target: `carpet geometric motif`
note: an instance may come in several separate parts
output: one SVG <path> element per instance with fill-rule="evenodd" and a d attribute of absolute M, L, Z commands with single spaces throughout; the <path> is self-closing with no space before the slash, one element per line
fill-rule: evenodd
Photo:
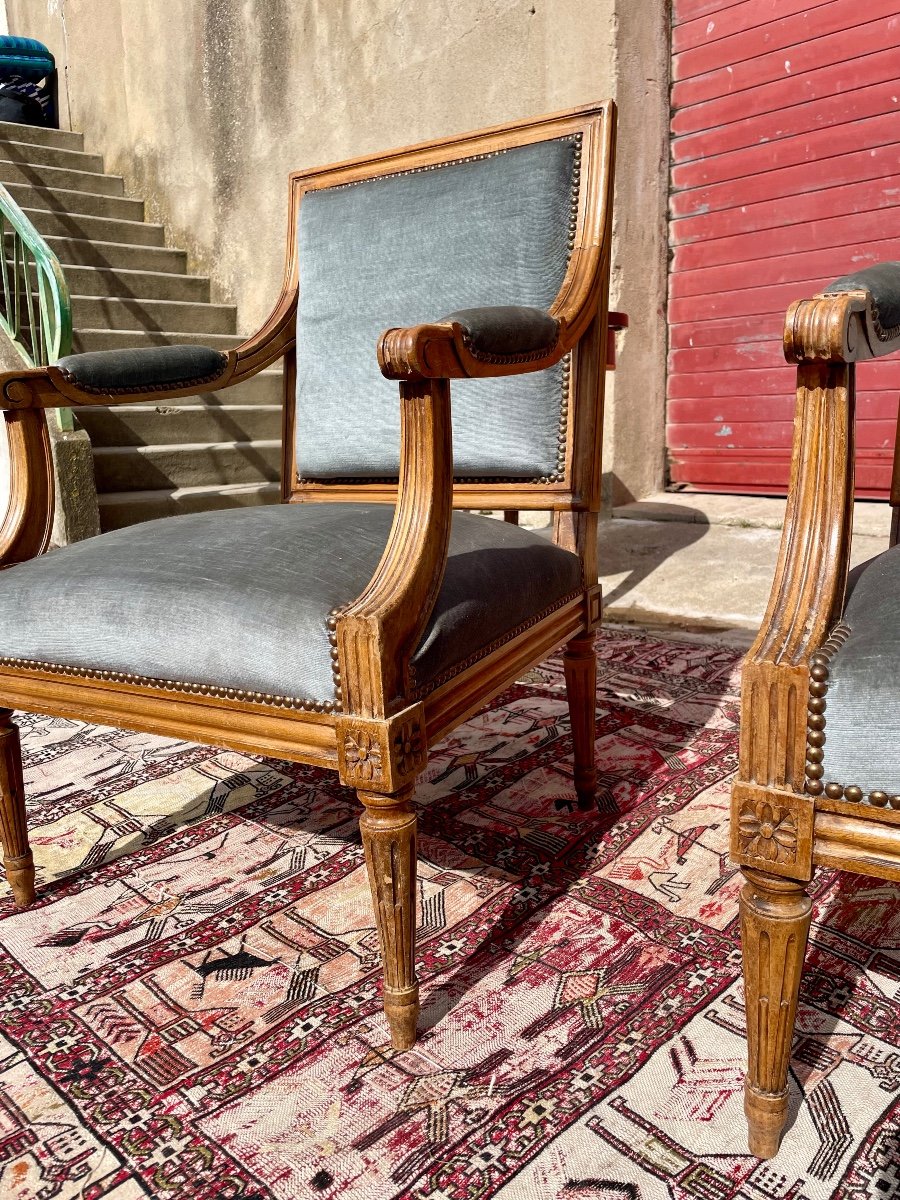
<path fill-rule="evenodd" d="M 598 811 L 573 811 L 571 741 L 561 662 L 552 658 L 436 747 L 416 794 L 420 823 L 418 970 L 423 991 L 419 1042 L 410 1052 L 392 1051 L 380 1007 L 377 948 L 353 795 L 329 773 L 235 753 L 44 717 L 21 717 L 33 847 L 39 864 L 39 902 L 27 913 L 0 898 L 0 1195 L 5 1200 L 214 1200 L 478 1200 L 867 1200 L 900 1198 L 900 888 L 873 879 L 822 872 L 813 883 L 814 921 L 793 1049 L 789 1127 L 778 1158 L 763 1164 L 747 1155 L 741 1091 L 745 1056 L 736 913 L 739 879 L 727 857 L 728 785 L 736 765 L 739 652 L 729 646 L 610 630 L 598 638 Z"/>

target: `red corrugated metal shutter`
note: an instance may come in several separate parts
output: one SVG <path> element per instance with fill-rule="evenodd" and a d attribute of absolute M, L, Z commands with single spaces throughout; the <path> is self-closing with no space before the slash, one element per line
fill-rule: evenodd
<path fill-rule="evenodd" d="M 669 315 L 668 440 L 672 480 L 705 490 L 782 493 L 787 485 L 793 412 L 793 374 L 780 348 L 785 310 L 793 299 L 812 294 L 851 269 L 900 256 L 900 18 L 897 0 L 674 0 Z M 861 495 L 887 495 L 900 384 L 900 362 L 895 357 L 858 368 L 858 490 Z"/>

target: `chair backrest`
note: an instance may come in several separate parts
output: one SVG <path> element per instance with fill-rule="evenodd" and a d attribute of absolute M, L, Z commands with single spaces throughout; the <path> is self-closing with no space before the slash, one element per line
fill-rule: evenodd
<path fill-rule="evenodd" d="M 396 384 L 381 377 L 376 356 L 377 339 L 386 328 L 436 321 L 455 310 L 497 305 L 527 305 L 550 311 L 575 274 L 575 261 L 589 246 L 594 249 L 605 320 L 609 233 L 608 193 L 612 170 L 610 105 L 603 105 L 293 176 L 287 285 L 297 288 L 296 351 L 288 370 L 285 479 L 296 498 L 346 498 L 347 488 L 377 492 L 397 479 L 401 418 Z M 510 485 L 536 493 L 571 491 L 576 446 L 572 363 L 568 357 L 546 371 L 496 378 L 452 381 L 454 476 L 481 489 Z"/>

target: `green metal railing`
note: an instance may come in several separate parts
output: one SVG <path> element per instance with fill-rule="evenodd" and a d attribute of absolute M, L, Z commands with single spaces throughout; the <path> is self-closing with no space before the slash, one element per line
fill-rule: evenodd
<path fill-rule="evenodd" d="M 0 185 L 0 324 L 28 366 L 50 365 L 71 352 L 72 338 L 72 319 L 69 292 L 59 261 L 43 238 L 18 206 L 6 188 Z M 72 429 L 70 410 L 57 411 L 61 427 Z"/>

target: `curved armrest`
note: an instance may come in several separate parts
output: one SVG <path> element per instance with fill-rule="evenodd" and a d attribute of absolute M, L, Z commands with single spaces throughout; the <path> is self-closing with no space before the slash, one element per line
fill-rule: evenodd
<path fill-rule="evenodd" d="M 886 262 L 842 276 L 813 298 L 796 301 L 788 310 L 784 336 L 785 355 L 789 362 L 817 361 L 849 363 L 880 357 L 900 349 L 900 262 Z"/>
<path fill-rule="evenodd" d="M 540 309 L 524 306 L 495 306 L 455 311 L 432 324 L 385 330 L 378 343 L 378 362 L 383 375 L 390 379 L 448 379 L 513 374 L 543 369 L 559 360 L 571 345 L 565 337 L 566 322 Z"/>
<path fill-rule="evenodd" d="M 295 344 L 296 292 L 285 285 L 277 306 L 262 329 L 228 352 L 192 345 L 168 345 L 82 353 L 63 357 L 55 365 L 0 374 L 0 410 L 14 410 L 123 404 L 181 397 L 217 390 L 242 382 L 285 355 Z"/>
<path fill-rule="evenodd" d="M 55 363 L 67 383 L 76 388 L 94 394 L 111 395 L 141 393 L 200 386 L 216 382 L 226 373 L 229 363 L 227 354 L 202 346 L 171 345 L 99 351 L 66 356 Z"/>
<path fill-rule="evenodd" d="M 67 356 L 55 365 L 0 374 L 0 410 L 4 415 L 9 440 L 11 499 L 0 528 L 0 569 L 45 552 L 51 537 L 54 496 L 54 474 L 44 409 L 119 404 L 192 395 L 240 383 L 283 356 L 295 343 L 296 290 L 292 290 L 287 279 L 275 309 L 262 329 L 237 347 L 224 353 L 204 347 L 178 345 L 96 352 Z"/>

